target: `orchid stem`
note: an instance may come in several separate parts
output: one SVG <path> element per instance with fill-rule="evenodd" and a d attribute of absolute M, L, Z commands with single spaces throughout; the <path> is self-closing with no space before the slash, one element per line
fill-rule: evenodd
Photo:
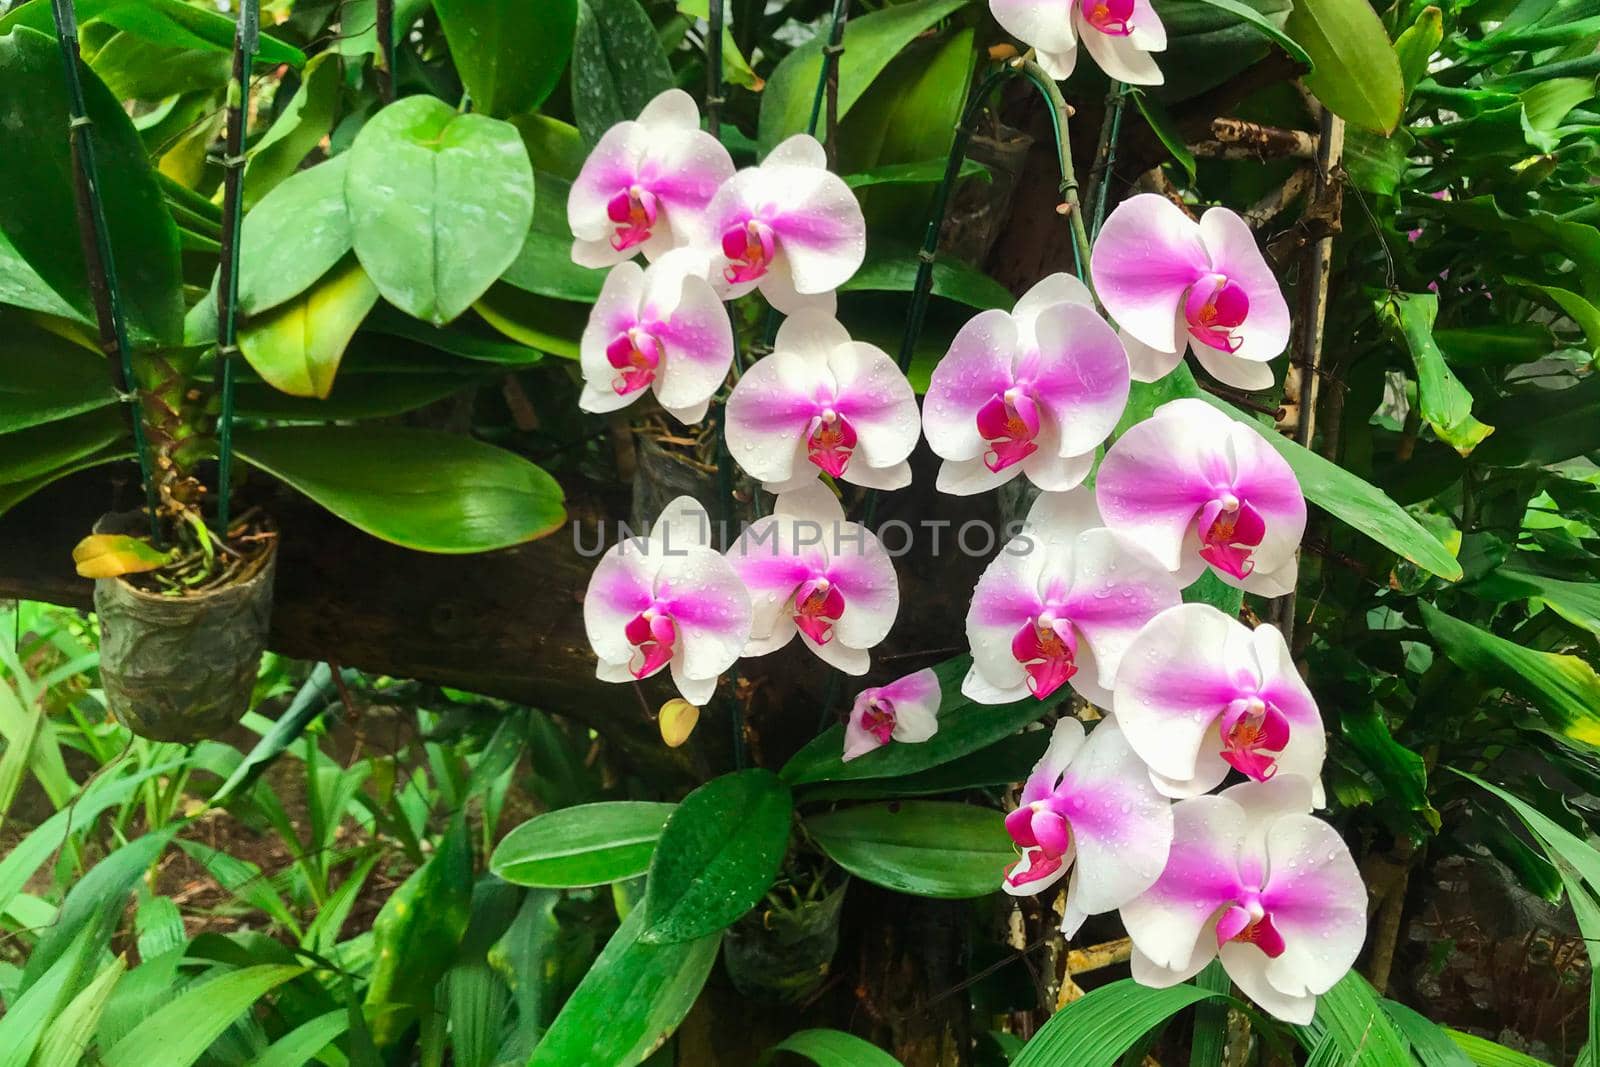
<path fill-rule="evenodd" d="M 243 208 L 242 198 L 245 128 L 248 121 L 250 72 L 259 37 L 259 0 L 242 0 L 234 45 L 232 73 L 227 92 L 227 128 L 224 158 L 224 197 L 218 285 L 218 355 L 220 363 L 220 409 L 218 419 L 219 464 L 217 508 L 220 537 L 226 541 L 230 516 L 233 454 L 232 431 L 235 403 L 235 369 L 239 354 L 237 344 L 239 271 Z"/>
<path fill-rule="evenodd" d="M 162 548 L 164 543 L 158 515 L 158 497 L 143 420 L 141 397 L 132 366 L 131 347 L 100 186 L 93 133 L 79 67 L 81 55 L 73 0 L 51 0 L 66 84 L 78 230 L 101 347 L 116 392 L 134 441 L 154 545 Z"/>
<path fill-rule="evenodd" d="M 393 36 L 394 0 L 375 0 L 377 57 L 374 66 L 374 77 L 381 103 L 386 105 L 395 101 L 394 72 L 393 67 L 395 52 Z"/>
<path fill-rule="evenodd" d="M 1090 238 L 1097 237 L 1106 215 L 1113 172 L 1124 111 L 1130 89 L 1124 82 L 1114 81 L 1107 97 L 1096 160 L 1090 176 L 1094 211 L 1090 232 Z"/>
<path fill-rule="evenodd" d="M 843 37 L 849 10 L 849 0 L 835 0 L 832 12 L 828 37 L 823 48 L 823 58 L 807 128 L 808 133 L 815 137 L 825 97 L 829 98 L 830 108 L 828 125 L 825 129 L 825 140 L 831 144 L 837 123 L 838 61 L 843 52 Z"/>
<path fill-rule="evenodd" d="M 722 41 L 724 33 L 724 0 L 708 0 L 708 31 L 706 43 L 707 87 L 705 102 L 708 131 L 720 140 L 721 134 L 720 110 L 724 101 L 724 79 L 722 57 Z"/>

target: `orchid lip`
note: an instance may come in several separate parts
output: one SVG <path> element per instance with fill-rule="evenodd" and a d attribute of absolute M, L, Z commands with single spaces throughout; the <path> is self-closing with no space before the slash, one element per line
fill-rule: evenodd
<path fill-rule="evenodd" d="M 1200 509 L 1196 519 L 1195 530 L 1201 543 L 1199 554 L 1208 564 L 1237 579 L 1245 579 L 1254 569 L 1253 550 L 1260 545 L 1265 535 L 1265 524 L 1259 512 L 1231 491 L 1225 491 Z"/>
<path fill-rule="evenodd" d="M 886 744 L 891 740 L 896 723 L 896 715 L 893 703 L 876 696 L 870 702 L 861 719 L 861 724 L 880 744 Z"/>
<path fill-rule="evenodd" d="M 845 599 L 841 591 L 825 577 L 818 577 L 803 583 L 796 592 L 794 598 L 794 620 L 797 627 L 818 645 L 826 644 L 834 637 L 834 626 L 845 611 Z"/>
<path fill-rule="evenodd" d="M 731 264 L 723 270 L 724 277 L 731 285 L 757 281 L 766 275 L 774 259 L 776 250 L 775 233 L 770 225 L 760 219 L 750 219 L 726 229 L 721 238 L 721 248 Z"/>
<path fill-rule="evenodd" d="M 1130 21 L 1135 7 L 1133 0 L 1085 0 L 1081 7 L 1082 14 L 1086 22 L 1098 31 L 1111 36 L 1128 36 L 1134 31 Z"/>
<path fill-rule="evenodd" d="M 1012 656 L 1023 666 L 1028 676 L 1026 684 L 1030 692 L 1040 700 L 1048 697 L 1075 675 L 1078 669 L 1075 660 L 1077 641 L 1070 622 L 1055 620 L 1047 613 L 1030 620 L 1015 635 L 1012 642 Z"/>
<path fill-rule="evenodd" d="M 636 183 L 615 195 L 607 204 L 607 217 L 618 226 L 611 240 L 612 247 L 618 251 L 625 251 L 641 244 L 650 239 L 659 211 L 658 200 L 651 191 Z"/>
<path fill-rule="evenodd" d="M 1220 755 L 1228 764 L 1255 781 L 1265 781 L 1276 775 L 1278 758 L 1289 741 L 1291 730 L 1288 720 L 1277 708 L 1256 694 L 1232 701 L 1222 715 L 1218 725 L 1223 745 Z"/>
<path fill-rule="evenodd" d="M 1018 385 L 1013 385 L 991 397 L 977 412 L 976 421 L 979 434 L 990 446 L 983 456 L 983 461 L 990 471 L 997 473 L 1021 461 L 1038 450 L 1036 438 L 1040 431 L 1040 413 L 1030 393 Z"/>
<path fill-rule="evenodd" d="M 812 418 L 806 438 L 808 460 L 830 476 L 837 478 L 845 473 L 859 438 L 850 421 L 830 407 Z"/>
<path fill-rule="evenodd" d="M 1184 298 L 1184 313 L 1192 337 L 1200 343 L 1223 352 L 1234 353 L 1244 342 L 1233 333 L 1248 317 L 1249 299 L 1244 289 L 1224 275 L 1213 274 L 1202 278 L 1189 289 Z"/>
<path fill-rule="evenodd" d="M 630 656 L 628 668 L 636 679 L 642 679 L 652 674 L 672 659 L 677 633 L 676 625 L 670 614 L 652 606 L 637 615 L 625 625 L 624 634 L 634 651 Z"/>
<path fill-rule="evenodd" d="M 661 360 L 661 345 L 649 331 L 639 326 L 634 326 L 620 334 L 609 343 L 605 351 L 608 362 L 620 372 L 610 382 L 617 395 L 627 395 L 646 387 L 653 381 Z"/>
<path fill-rule="evenodd" d="M 1219 948 L 1230 942 L 1253 944 L 1271 959 L 1282 955 L 1286 947 L 1282 934 L 1277 930 L 1271 913 L 1264 908 L 1257 892 L 1247 892 L 1238 900 L 1227 907 L 1218 919 L 1216 934 Z"/>

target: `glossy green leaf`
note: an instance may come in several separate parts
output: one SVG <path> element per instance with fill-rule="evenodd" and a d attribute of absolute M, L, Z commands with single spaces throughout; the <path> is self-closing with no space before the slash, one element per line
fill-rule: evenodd
<path fill-rule="evenodd" d="M 634 119 L 653 98 L 674 85 L 672 71 L 655 28 L 637 0 L 579 0 L 571 67 L 572 111 L 584 139 L 592 146 L 613 124 Z"/>
<path fill-rule="evenodd" d="M 648 871 L 658 841 L 675 804 L 620 801 L 579 805 L 542 814 L 512 829 L 498 844 L 490 861 L 490 871 L 510 883 L 535 887 L 562 888 L 597 886 L 638 876 Z"/>
<path fill-rule="evenodd" d="M 1533 362 L 1553 353 L 1557 346 L 1556 338 L 1547 325 L 1538 322 L 1492 324 L 1453 328 L 1434 328 L 1433 338 L 1449 363 L 1456 366 L 1475 367 L 1493 367 Z"/>
<path fill-rule="evenodd" d="M 303 293 L 262 316 L 248 320 L 239 328 L 238 345 L 246 360 L 265 382 L 290 396 L 324 398 L 329 395 L 347 345 L 378 298 L 378 290 L 354 256 L 347 258 Z"/>
<path fill-rule="evenodd" d="M 195 49 L 204 48 L 225 52 L 232 50 L 235 33 L 234 20 L 213 10 L 178 0 L 73 0 L 79 25 L 97 19 L 116 28 L 171 48 Z M 49 0 L 25 0 L 0 19 L 0 35 L 21 25 L 54 36 L 54 25 Z M 270 32 L 262 32 L 258 46 L 258 62 L 265 64 L 288 64 L 298 68 L 307 61 L 300 50 L 280 40 Z"/>
<path fill-rule="evenodd" d="M 497 331 L 524 346 L 551 355 L 574 360 L 579 359 L 579 342 L 588 317 L 588 307 L 580 302 L 543 297 L 506 285 L 496 285 L 474 305 L 474 310 Z"/>
<path fill-rule="evenodd" d="M 355 252 L 386 300 L 415 317 L 438 324 L 452 320 L 473 304 L 516 257 L 532 218 L 534 194 L 532 169 L 520 137 L 511 125 L 479 114 L 460 114 L 435 97 L 407 97 L 383 109 L 364 126 L 349 150 L 345 194 Z"/>
<path fill-rule="evenodd" d="M 330 1047 L 350 1026 L 350 1011 L 340 1008 L 310 1019 L 276 1040 L 252 1063 L 250 1067 L 302 1067 Z"/>
<path fill-rule="evenodd" d="M 1132 87 L 1128 91 L 1141 115 L 1157 138 L 1193 181 L 1196 174 L 1196 160 L 1183 135 L 1177 129 L 1169 113 L 1161 104 L 1145 92 Z"/>
<path fill-rule="evenodd" d="M 331 420 L 392 418 L 427 406 L 471 387 L 476 379 L 463 374 L 353 374 L 346 372 L 337 378 L 329 395 L 324 398 L 291 396 L 262 382 L 244 381 L 236 386 L 236 410 L 240 418 L 283 420 L 302 422 Z"/>
<path fill-rule="evenodd" d="M 1011 1067 L 1113 1067 L 1124 1052 L 1144 1035 L 1185 1008 L 1224 994 L 1187 984 L 1158 989 L 1143 987 L 1128 978 L 1093 990 L 1055 1013 L 1026 1045 Z"/>
<path fill-rule="evenodd" d="M 1307 86 L 1325 106 L 1351 123 L 1388 134 L 1400 121 L 1403 104 L 1404 88 L 1399 62 L 1381 20 L 1366 0 L 1297 0 L 1285 30 L 1309 54 L 1315 69 L 1304 78 Z"/>
<path fill-rule="evenodd" d="M 72 154 L 66 132 L 68 117 L 61 58 L 52 37 L 20 27 L 0 39 L 0 158 L 6 161 L 7 195 L 0 197 L 0 232 L 50 289 L 71 305 L 84 321 L 92 321 L 92 306 L 76 218 Z M 137 344 L 177 340 L 182 335 L 183 307 L 180 284 L 178 233 L 138 135 L 121 104 L 88 69 L 82 71 L 88 114 L 93 120 L 96 154 L 112 249 L 130 335 Z"/>
<path fill-rule="evenodd" d="M 1429 1020 L 1413 1009 L 1396 1001 L 1385 999 L 1381 1001 L 1382 1008 L 1407 1040 L 1422 1067 L 1472 1067 L 1473 1062 L 1451 1039 L 1445 1029 Z"/>
<path fill-rule="evenodd" d="M 671 813 L 650 863 L 644 906 L 648 925 L 639 937 L 647 943 L 687 943 L 724 929 L 755 905 L 771 886 L 778 873 L 789 843 L 792 803 L 789 788 L 769 770 L 753 769 L 717 777 L 689 794 Z"/>
<path fill-rule="evenodd" d="M 946 258 L 937 261 L 934 266 L 932 292 L 936 295 L 982 310 L 993 308 L 1010 308 L 1016 301 L 999 282 L 958 260 Z M 841 291 L 913 292 L 919 261 L 915 254 L 869 254 L 868 258 L 854 276 L 840 287 Z"/>
<path fill-rule="evenodd" d="M 1202 0 L 1206 4 L 1234 15 L 1274 43 L 1309 71 L 1315 71 L 1317 64 L 1316 58 L 1297 38 L 1291 25 L 1287 32 L 1256 8 L 1236 0 Z"/>
<path fill-rule="evenodd" d="M 180 49 L 154 42 L 147 38 L 123 31 L 116 33 L 94 52 L 90 65 L 112 93 L 120 99 L 160 100 L 190 92 L 213 92 L 225 85 L 229 77 L 230 63 L 227 53 L 213 48 Z"/>
<path fill-rule="evenodd" d="M 212 1042 L 268 992 L 305 972 L 305 967 L 288 965 L 256 965 L 235 970 L 187 987 L 183 992 L 168 999 L 102 1056 L 103 1067 L 148 1067 L 151 1049 L 159 1049 L 163 1067 L 189 1067 L 200 1059 Z"/>
<path fill-rule="evenodd" d="M 998 787 L 1023 781 L 1043 754 L 1049 741 L 1050 730 L 1039 729 L 1011 735 L 969 754 L 929 768 L 894 777 L 839 780 L 807 785 L 800 793 L 801 803 L 820 803 L 842 799 L 874 799 L 940 795 L 976 789 Z"/>
<path fill-rule="evenodd" d="M 734 26 L 731 11 L 732 5 L 725 4 L 723 34 L 721 52 L 724 79 L 731 84 L 758 91 L 764 88 L 764 80 L 753 70 L 748 61 L 739 50 L 734 38 Z M 709 0 L 677 0 L 676 8 L 682 14 L 694 19 L 709 20 Z"/>
<path fill-rule="evenodd" d="M 914 162 L 888 164 L 841 175 L 846 185 L 853 189 L 884 185 L 937 183 L 943 180 L 947 167 L 946 159 L 932 158 Z M 992 173 L 987 166 L 973 160 L 963 160 L 958 175 L 958 180 L 977 177 L 985 182 L 992 182 Z"/>
<path fill-rule="evenodd" d="M 1379 710 L 1373 705 L 1362 708 L 1346 707 L 1340 711 L 1340 732 L 1361 761 L 1383 786 L 1389 803 L 1405 811 L 1417 813 L 1433 832 L 1440 829 L 1440 816 L 1430 803 L 1427 793 L 1427 770 L 1422 756 L 1396 741 Z"/>
<path fill-rule="evenodd" d="M 1423 7 L 1412 25 L 1406 28 L 1395 41 L 1394 48 L 1400 68 L 1404 95 L 1409 98 L 1416 85 L 1427 73 L 1429 62 L 1441 43 L 1443 36 L 1443 20 L 1441 8 L 1434 6 Z"/>
<path fill-rule="evenodd" d="M 472 553 L 510 546 L 553 532 L 565 521 L 561 488 L 546 472 L 519 456 L 466 437 L 395 426 L 370 425 L 346 427 L 292 427 L 237 433 L 237 451 L 243 460 L 287 482 L 341 518 L 376 537 L 414 550 L 444 553 Z"/>
<path fill-rule="evenodd" d="M 646 907 L 635 907 L 626 917 L 544 1035 L 528 1063 L 528 1067 L 571 1067 L 578 1064 L 605 1064 L 609 1067 L 634 1067 L 655 1051 L 678 1026 L 695 1002 L 716 958 L 722 939 L 717 933 L 685 943 L 653 944 L 640 939 L 646 924 Z"/>
<path fill-rule="evenodd" d="M 1576 656 L 1531 650 L 1446 614 L 1424 601 L 1417 604 L 1424 623 L 1443 653 L 1459 667 L 1513 693 L 1532 703 L 1555 732 L 1587 746 L 1600 748 L 1600 678 L 1590 664 Z"/>
<path fill-rule="evenodd" d="M 820 1067 L 900 1067 L 899 1060 L 866 1041 L 849 1033 L 830 1029 L 808 1029 L 793 1034 L 776 1045 L 763 1057 L 763 1063 L 769 1062 L 774 1053 L 785 1052 L 804 1057 Z"/>
<path fill-rule="evenodd" d="M 1600 586 L 1594 582 L 1568 580 L 1541 573 L 1538 555 L 1529 553 L 1515 556 L 1470 586 L 1468 591 L 1479 598 L 1497 603 L 1525 599 L 1537 599 L 1571 623 L 1600 636 Z"/>
<path fill-rule="evenodd" d="M 876 78 L 907 45 L 934 24 L 964 6 L 968 0 L 915 0 L 854 16 L 846 23 L 838 68 L 839 80 L 838 115 L 844 119 Z M 785 57 L 774 70 L 762 95 L 758 140 L 763 154 L 789 135 L 806 131 L 821 68 L 826 22 L 824 18 L 818 34 Z"/>
<path fill-rule="evenodd" d="M 1485 1038 L 1452 1029 L 1446 1029 L 1448 1036 L 1467 1056 L 1471 1063 L 1479 1067 L 1553 1067 L 1549 1062 L 1511 1049 Z"/>
<path fill-rule="evenodd" d="M 73 307 L 43 279 L 12 245 L 4 232 L 0 230 L 0 304 L 41 312 L 87 325 L 91 321 L 86 315 Z"/>
<path fill-rule="evenodd" d="M 461 320 L 449 327 L 435 327 L 411 318 L 381 304 L 367 321 L 365 331 L 357 339 L 357 347 L 361 346 L 367 333 L 393 338 L 404 338 L 437 351 L 475 361 L 521 367 L 532 366 L 544 358 L 540 351 L 503 339 L 499 333 L 479 323 Z"/>
<path fill-rule="evenodd" d="M 999 811 L 965 804 L 931 801 L 863 805 L 805 818 L 805 829 L 831 859 L 854 875 L 872 883 L 912 895 L 956 899 L 983 896 L 999 890 L 1005 871 L 1018 858 Z"/>
<path fill-rule="evenodd" d="M 101 968 L 92 981 L 81 990 L 50 1023 L 41 1040 L 32 1067 L 81 1067 L 85 1050 L 92 1046 L 95 1031 L 106 1002 L 127 969 L 126 958 L 119 956 Z"/>
<path fill-rule="evenodd" d="M 268 129 L 250 150 L 242 184 L 242 195 L 246 211 L 254 207 L 274 188 L 297 171 L 301 163 L 331 130 L 338 106 L 341 86 L 339 57 L 334 52 L 318 54 L 306 65 L 296 92 Z"/>
<path fill-rule="evenodd" d="M 0 483 L 0 516 L 27 498 L 47 487 L 54 482 L 80 471 L 122 460 L 132 459 L 134 455 L 130 442 L 127 446 L 117 445 L 83 458 L 34 478 L 18 482 Z"/>
<path fill-rule="evenodd" d="M 934 667 L 942 691 L 937 732 L 928 741 L 916 744 L 888 744 L 848 762 L 843 761 L 844 725 L 837 724 L 824 731 L 795 754 L 781 770 L 781 777 L 791 785 L 884 778 L 914 774 L 980 750 L 1038 720 L 1067 696 L 1064 690 L 1054 699 L 1040 700 L 1032 698 L 1000 706 L 974 703 L 960 693 L 961 684 L 971 665 L 971 657 L 963 654 Z"/>
<path fill-rule="evenodd" d="M 1377 995 L 1368 981 L 1353 969 L 1326 992 L 1318 996 L 1313 1024 L 1303 1030 L 1317 1036 L 1317 1040 L 1308 1042 L 1308 1047 L 1315 1047 L 1326 1038 L 1331 1038 L 1342 1056 L 1333 1062 L 1360 1064 L 1405 1064 L 1409 1062 L 1409 1046 L 1388 1016 L 1379 1007 Z"/>
<path fill-rule="evenodd" d="M 1420 411 L 1423 418 L 1438 436 L 1463 456 L 1469 455 L 1480 442 L 1494 431 L 1494 427 L 1486 425 L 1472 416 L 1472 396 L 1451 371 L 1433 336 L 1433 325 L 1438 313 L 1438 298 L 1435 293 L 1421 294 L 1395 294 L 1378 301 L 1377 308 L 1380 320 L 1399 336 L 1410 353 L 1417 372 Z"/>
<path fill-rule="evenodd" d="M 121 412 L 107 407 L 71 417 L 12 432 L 4 437 L 5 447 L 0 458 L 0 484 L 27 482 L 101 452 L 129 434 Z"/>
<path fill-rule="evenodd" d="M 1585 334 L 1592 355 L 1600 356 L 1600 308 L 1583 296 L 1568 289 L 1540 284 L 1527 279 L 1508 275 L 1505 279 L 1508 283 L 1529 288 L 1543 296 L 1571 319 Z"/>
<path fill-rule="evenodd" d="M 567 301 L 593 303 L 598 297 L 607 273 L 574 264 L 571 259 L 572 238 L 569 233 L 553 234 L 536 228 L 529 231 L 518 255 L 501 277 L 504 282 L 530 293 Z"/>
<path fill-rule="evenodd" d="M 451 57 L 476 110 L 501 118 L 538 108 L 555 87 L 572 51 L 579 0 L 545 0 L 531 5 L 522 0 L 433 0 L 450 49 Z"/>
<path fill-rule="evenodd" d="M 103 357 L 13 316 L 0 317 L 0 331 L 6 338 L 6 356 L 0 360 L 0 433 L 9 433 L 113 405 L 117 399 L 110 380 L 109 369 Z"/>
<path fill-rule="evenodd" d="M 1209 567 L 1195 582 L 1182 590 L 1183 603 L 1203 603 L 1215 607 L 1230 616 L 1237 617 L 1243 604 L 1243 591 L 1224 582 Z"/>

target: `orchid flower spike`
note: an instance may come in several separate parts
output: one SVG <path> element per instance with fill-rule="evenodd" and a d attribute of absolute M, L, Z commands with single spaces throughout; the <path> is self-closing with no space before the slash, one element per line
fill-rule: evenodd
<path fill-rule="evenodd" d="M 599 658 L 597 677 L 604 681 L 627 682 L 647 678 L 668 666 L 679 692 L 689 703 L 703 707 L 714 695 L 719 675 L 733 665 L 749 636 L 752 613 L 750 596 L 729 563 L 710 546 L 710 521 L 702 505 L 686 495 L 669 502 L 646 537 L 624 540 L 607 551 L 592 573 L 584 601 L 584 620 L 588 638 Z"/>
<path fill-rule="evenodd" d="M 1223 781 L 1231 767 L 1254 781 L 1266 781 L 1283 772 L 1312 782 L 1314 805 L 1324 803 L 1320 774 L 1326 751 L 1324 728 L 1315 700 L 1296 669 L 1283 635 L 1270 624 L 1253 630 L 1208 604 L 1186 604 L 1163 611 L 1144 627 L 1125 651 L 1112 706 L 1131 746 L 1147 764 L 1156 787 L 1170 797 L 1185 798 L 1208 792 Z"/>
<path fill-rule="evenodd" d="M 824 661 L 850 675 L 864 675 L 870 666 L 869 650 L 883 640 L 892 626 L 899 608 L 899 589 L 893 563 L 873 533 L 846 518 L 842 506 L 825 483 L 814 480 L 777 497 L 774 513 L 751 523 L 726 556 L 748 589 L 754 605 L 754 621 L 744 656 L 760 656 L 785 646 L 798 633 L 806 646 Z"/>
<path fill-rule="evenodd" d="M 1191 798 L 1174 805 L 1174 843 L 1165 869 L 1151 889 L 1121 908 L 1121 916 L 1132 941 L 1132 977 L 1143 985 L 1162 988 L 1186 981 L 1217 956 L 1237 987 L 1267 1012 L 1289 1023 L 1310 1024 L 1317 996 L 1329 990 L 1350 970 L 1362 946 L 1366 930 L 1367 893 L 1347 846 L 1332 827 L 1310 815 L 1311 791 L 1307 781 L 1287 774 L 1266 782 L 1246 782 L 1217 795 Z"/>
<path fill-rule="evenodd" d="M 1179 586 L 1188 586 L 1209 566 L 1224 583 L 1264 596 L 1280 596 L 1294 590 L 1297 574 L 1296 552 L 1306 525 L 1306 503 L 1292 469 L 1259 433 L 1199 399 L 1183 398 L 1167 403 L 1123 434 L 1107 451 L 1096 476 L 1096 495 L 1107 525 L 1135 539 L 1178 576 Z"/>
<path fill-rule="evenodd" d="M 644 270 L 632 262 L 619 263 L 609 272 L 580 341 L 580 362 L 585 384 L 578 405 L 587 412 L 610 412 L 630 405 L 649 388 L 666 411 L 685 424 L 698 423 L 705 415 L 711 398 L 727 376 L 736 349 L 727 310 L 703 275 L 704 259 L 687 247 L 667 254 Z"/>
<path fill-rule="evenodd" d="M 907 460 L 919 437 L 919 415 L 914 391 L 896 364 L 885 352 L 867 343 L 853 342 L 839 322 L 821 312 L 802 312 L 786 319 L 776 335 L 774 351 L 754 364 L 737 382 L 727 402 L 727 442 L 730 453 L 747 473 L 764 481 L 769 492 L 781 493 L 815 479 L 819 473 L 871 488 L 896 489 L 911 484 L 911 472 Z"/>
<path fill-rule="evenodd" d="M 663 91 L 644 108 L 637 120 L 621 122 L 607 130 L 585 161 L 567 197 L 568 224 L 575 237 L 571 259 L 580 266 L 602 268 L 631 259 L 641 250 L 650 261 L 694 238 L 696 217 L 703 212 L 720 186 L 735 173 L 730 155 L 713 134 L 700 130 L 700 115 L 692 97 L 680 89 Z"/>
<path fill-rule="evenodd" d="M 1243 218 L 1225 207 L 1212 207 L 1196 223 L 1171 201 L 1158 194 L 1139 194 L 1119 204 L 1104 223 L 1090 258 L 1094 285 L 1110 317 L 1120 325 L 1136 381 L 1156 381 L 1178 365 L 1186 343 L 1205 370 L 1224 384 L 1246 390 L 1269 389 L 1275 380 L 1268 362 L 1286 350 L 1291 320 L 1282 291 Z"/>
<path fill-rule="evenodd" d="M 1061 931 L 1073 937 L 1086 916 L 1116 910 L 1149 889 L 1163 870 L 1173 841 L 1172 804 L 1151 787 L 1139 761 L 1112 719 L 1102 720 L 1085 739 L 1084 726 L 1071 717 L 1058 720 L 1046 751 L 1023 787 L 1018 808 L 1007 816 L 1006 825 L 1023 858 L 1007 872 L 1003 888 L 1012 895 L 1037 894 L 1071 870 Z"/>
<path fill-rule="evenodd" d="M 1114 429 L 1125 408 L 1130 388 L 1129 362 L 1115 331 L 1095 312 L 1087 287 L 1067 274 L 1055 274 L 1034 285 L 1009 313 L 997 309 L 981 312 L 964 325 L 933 372 L 923 410 L 923 430 L 933 451 L 944 459 L 937 480 L 938 490 L 962 496 L 998 487 L 1024 472 L 1041 489 L 1060 492 L 1080 484 L 1092 468 L 1095 450 Z"/>
<path fill-rule="evenodd" d="M 1075 68 L 1080 41 L 1109 78 L 1137 85 L 1161 85 L 1165 78 L 1150 53 L 1167 49 L 1167 33 L 1149 0 L 990 0 L 991 12 L 1004 29 L 1035 49 L 1037 63 L 1050 77 L 1060 80 L 1069 77 Z"/>
<path fill-rule="evenodd" d="M 722 185 L 706 210 L 704 240 L 713 248 L 713 280 L 727 300 L 758 290 L 779 311 L 789 315 L 806 309 L 834 312 L 834 291 L 856 272 L 865 256 L 865 220 L 854 194 L 841 178 L 827 170 L 826 152 L 814 137 L 799 133 L 777 145 L 760 165 L 740 171 Z"/>
<path fill-rule="evenodd" d="M 1169 571 L 1126 535 L 1103 527 L 1090 492 L 1082 489 L 1041 495 L 1031 509 L 1021 533 L 1003 548 L 978 581 L 965 623 L 974 661 L 961 689 L 974 702 L 989 704 L 1048 697 L 1068 681 L 1084 699 L 1107 710 L 1124 650 L 1147 621 L 1180 602 L 1179 588 Z"/>
<path fill-rule="evenodd" d="M 931 668 L 926 668 L 882 686 L 865 689 L 856 697 L 846 728 L 842 761 L 849 762 L 892 741 L 903 743 L 919 743 L 929 740 L 938 730 L 937 717 L 941 701 L 941 694 L 937 676 Z"/>

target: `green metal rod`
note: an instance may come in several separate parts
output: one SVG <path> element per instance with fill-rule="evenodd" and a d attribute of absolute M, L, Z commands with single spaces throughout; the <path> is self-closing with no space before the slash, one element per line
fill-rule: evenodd
<path fill-rule="evenodd" d="M 1092 175 L 1094 195 L 1094 214 L 1090 230 L 1091 238 L 1097 237 L 1106 215 L 1109 193 L 1126 102 L 1130 89 L 1124 82 L 1115 82 L 1107 98 L 1106 112 L 1102 124 L 1101 138 Z"/>
<path fill-rule="evenodd" d="M 836 78 L 838 64 L 843 48 L 843 36 L 849 13 L 849 0 L 835 0 L 831 15 L 829 34 L 823 50 L 823 60 L 807 126 L 807 132 L 815 137 L 820 118 L 826 90 L 831 78 Z"/>
<path fill-rule="evenodd" d="M 101 194 L 94 140 L 79 65 L 81 61 L 76 18 L 72 0 L 50 0 L 63 64 L 68 100 L 70 139 L 73 157 L 78 228 L 101 345 L 116 390 L 134 440 L 154 544 L 164 546 L 157 509 L 159 501 L 132 362 L 131 349 L 104 204 Z"/>

